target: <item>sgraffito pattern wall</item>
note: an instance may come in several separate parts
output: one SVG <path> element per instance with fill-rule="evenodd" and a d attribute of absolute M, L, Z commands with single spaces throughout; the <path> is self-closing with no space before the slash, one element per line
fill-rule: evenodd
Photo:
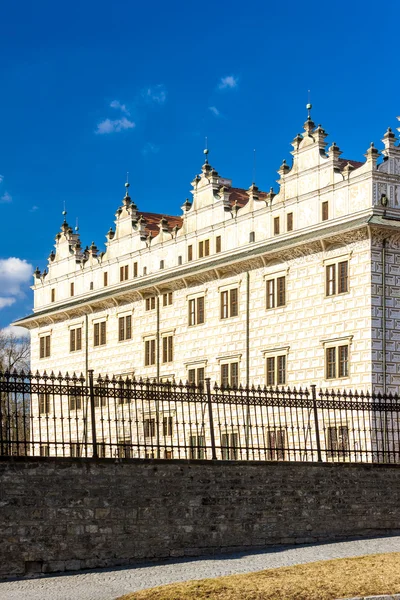
<path fill-rule="evenodd" d="M 270 545 L 334 540 L 340 538 L 400 532 L 400 470 L 399 466 L 334 464 L 186 461 L 151 461 L 129 460 L 121 462 L 107 459 L 0 459 L 0 577 L 35 572 L 49 572 L 128 564 L 142 559 L 187 556 L 260 548 Z"/>

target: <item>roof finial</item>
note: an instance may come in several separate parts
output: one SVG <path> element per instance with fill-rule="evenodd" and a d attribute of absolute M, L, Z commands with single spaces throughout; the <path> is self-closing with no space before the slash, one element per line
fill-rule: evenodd
<path fill-rule="evenodd" d="M 205 148 L 203 152 L 205 156 L 205 164 L 208 164 L 208 156 L 209 152 L 208 147 L 208 139 L 206 135 L 205 140 Z"/>
<path fill-rule="evenodd" d="M 126 187 L 126 192 L 125 197 L 127 197 L 129 196 L 129 192 L 128 191 L 130 186 L 129 181 L 129 172 L 127 172 L 126 178 L 125 189 Z"/>
<path fill-rule="evenodd" d="M 64 223 L 66 223 L 66 217 L 67 213 L 66 208 L 66 204 L 64 200 L 63 205 L 63 209 L 62 214 L 64 217 Z"/>
<path fill-rule="evenodd" d="M 308 112 L 308 120 L 311 120 L 311 113 L 312 105 L 310 101 L 310 90 L 308 90 L 308 102 L 306 106 L 306 108 Z"/>

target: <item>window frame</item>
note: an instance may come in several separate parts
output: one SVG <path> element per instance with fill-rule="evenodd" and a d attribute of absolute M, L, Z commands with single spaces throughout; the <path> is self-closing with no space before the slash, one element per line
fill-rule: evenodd
<path fill-rule="evenodd" d="M 77 352 L 82 350 L 82 325 L 80 324 L 81 325 L 71 326 L 69 330 L 70 336 L 70 353 L 73 352 Z"/>
<path fill-rule="evenodd" d="M 239 287 L 235 286 L 227 289 L 220 290 L 220 320 L 223 320 L 239 316 Z"/>
<path fill-rule="evenodd" d="M 192 298 L 188 298 L 188 326 L 190 327 L 205 324 L 205 294 Z"/>
<path fill-rule="evenodd" d="M 346 256 L 345 258 L 344 256 L 324 262 L 325 272 L 325 297 L 328 298 L 348 294 L 350 291 L 350 257 Z"/>
<path fill-rule="evenodd" d="M 105 318 L 104 320 L 100 320 L 93 323 L 93 347 L 96 348 L 107 344 L 107 327 L 106 325 L 107 321 Z"/>
<path fill-rule="evenodd" d="M 271 310 L 277 308 L 282 308 L 287 306 L 287 273 L 280 272 L 265 276 L 265 286 L 266 284 L 265 293 L 266 293 L 265 306 L 266 310 Z M 283 289 L 281 286 L 283 281 Z"/>
<path fill-rule="evenodd" d="M 51 333 L 44 333 L 40 335 L 39 336 L 39 359 L 42 359 L 51 357 Z"/>
<path fill-rule="evenodd" d="M 122 342 L 127 341 L 132 339 L 132 314 L 126 315 L 118 315 L 118 342 Z"/>
<path fill-rule="evenodd" d="M 144 339 L 144 366 L 147 367 L 154 366 L 156 365 L 157 347 L 156 340 L 156 336 L 150 337 Z"/>
<path fill-rule="evenodd" d="M 161 340 L 162 338 L 162 364 L 172 363 L 173 361 L 174 350 L 173 333 L 162 334 Z"/>

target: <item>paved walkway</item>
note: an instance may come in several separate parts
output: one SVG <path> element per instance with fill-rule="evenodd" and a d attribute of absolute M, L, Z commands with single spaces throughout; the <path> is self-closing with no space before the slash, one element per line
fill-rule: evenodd
<path fill-rule="evenodd" d="M 244 573 L 278 567 L 310 562 L 378 553 L 400 552 L 400 536 L 395 536 L 306 546 L 278 547 L 254 553 L 244 553 L 192 559 L 179 559 L 155 563 L 148 563 L 135 567 L 127 567 L 81 572 L 77 574 L 66 574 L 54 575 L 32 579 L 23 579 L 0 582 L 0 600 L 113 600 L 126 593 L 165 584 L 193 579 L 213 578 L 225 575 Z"/>

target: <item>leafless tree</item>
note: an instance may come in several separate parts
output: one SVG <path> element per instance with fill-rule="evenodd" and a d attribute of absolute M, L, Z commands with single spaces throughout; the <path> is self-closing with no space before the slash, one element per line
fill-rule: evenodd
<path fill-rule="evenodd" d="M 21 338 L 16 335 L 17 334 L 5 332 L 4 330 L 0 330 L 0 371 L 13 371 L 15 368 L 17 371 L 24 370 L 29 370 L 30 356 L 30 341 L 26 338 Z"/>

